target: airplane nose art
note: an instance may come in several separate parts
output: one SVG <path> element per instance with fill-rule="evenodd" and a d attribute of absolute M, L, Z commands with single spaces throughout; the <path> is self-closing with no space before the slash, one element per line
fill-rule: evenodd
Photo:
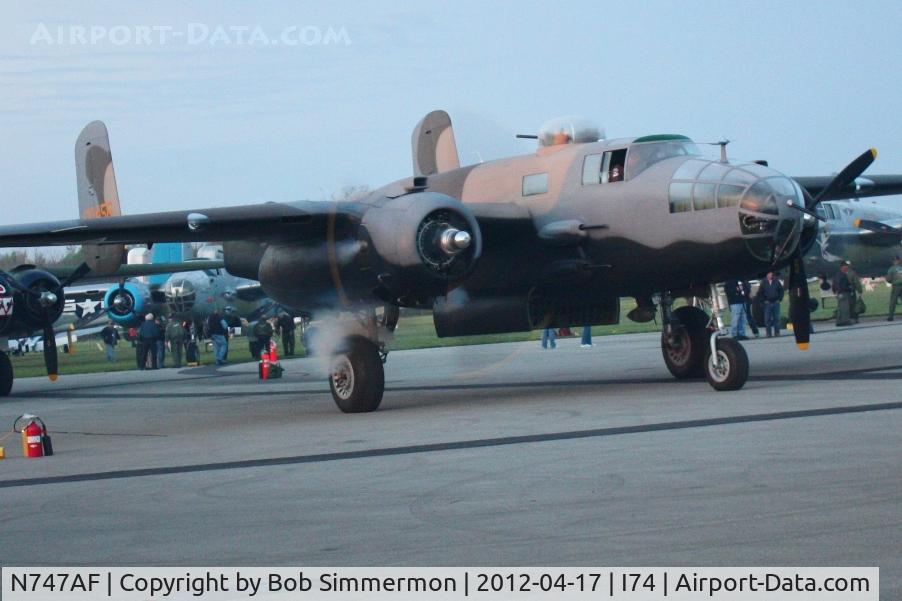
<path fill-rule="evenodd" d="M 798 246 L 801 234 L 806 225 L 803 221 L 803 214 L 791 205 L 804 207 L 804 198 L 801 190 L 797 184 L 785 176 L 776 175 L 772 177 L 761 178 L 745 191 L 739 206 L 739 218 L 742 235 L 750 252 L 756 259 L 772 263 L 789 258 Z"/>

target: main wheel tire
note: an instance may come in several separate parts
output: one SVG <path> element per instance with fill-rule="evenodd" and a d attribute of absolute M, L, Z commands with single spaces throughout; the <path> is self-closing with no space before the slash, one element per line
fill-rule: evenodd
<path fill-rule="evenodd" d="M 384 369 L 378 349 L 374 343 L 364 337 L 356 336 L 348 339 L 341 345 L 338 352 L 333 356 L 329 379 L 333 399 L 340 410 L 346 413 L 358 413 L 375 411 L 381 403 L 384 390 Z"/>
<path fill-rule="evenodd" d="M 662 332 L 661 342 L 663 358 L 668 369 L 675 378 L 679 379 L 702 378 L 705 373 L 705 355 L 708 344 L 709 331 L 707 327 L 709 322 L 709 317 L 704 311 L 696 307 L 682 306 L 673 311 L 673 316 L 679 325 L 674 325 L 672 336 L 668 336 L 666 332 Z M 671 343 L 670 337 L 675 339 L 676 344 Z"/>
<path fill-rule="evenodd" d="M 9 395 L 13 386 L 14 374 L 12 365 L 8 355 L 4 352 L 0 352 L 0 397 L 4 397 Z"/>
<path fill-rule="evenodd" d="M 705 365 L 706 377 L 709 383 L 717 391 L 727 391 L 741 389 L 747 381 L 749 369 L 749 360 L 743 345 L 731 338 L 719 338 L 716 343 L 719 362 L 715 363 L 712 356 L 709 345 L 705 357 Z"/>

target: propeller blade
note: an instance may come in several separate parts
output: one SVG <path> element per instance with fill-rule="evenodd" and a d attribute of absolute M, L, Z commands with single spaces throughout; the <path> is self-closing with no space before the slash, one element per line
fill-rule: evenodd
<path fill-rule="evenodd" d="M 87 262 L 83 262 L 60 284 L 60 288 L 63 289 L 71 285 L 71 284 L 85 276 L 91 269 Z"/>
<path fill-rule="evenodd" d="M 902 231 L 898 230 L 887 224 L 877 221 L 862 219 L 857 219 L 853 222 L 855 227 L 883 234 L 893 234 L 898 236 L 902 236 Z"/>
<path fill-rule="evenodd" d="M 58 374 L 58 356 L 53 323 L 49 322 L 45 322 L 43 332 L 43 349 L 44 359 L 47 370 L 48 376 L 51 381 L 56 381 Z"/>
<path fill-rule="evenodd" d="M 810 330 L 810 302 L 808 286 L 803 259 L 800 253 L 796 252 L 791 264 L 788 285 L 790 297 L 789 318 L 792 323 L 797 347 L 801 350 L 807 350 L 809 346 Z"/>
<path fill-rule="evenodd" d="M 871 148 L 860 155 L 850 163 L 825 186 L 816 197 L 813 198 L 806 206 L 807 209 L 812 210 L 824 199 L 829 197 L 842 188 L 850 184 L 866 170 L 873 162 L 878 154 L 876 148 Z"/>

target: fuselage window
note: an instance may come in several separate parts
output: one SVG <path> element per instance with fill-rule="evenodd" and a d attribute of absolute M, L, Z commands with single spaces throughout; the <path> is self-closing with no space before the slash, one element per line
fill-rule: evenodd
<path fill-rule="evenodd" d="M 584 158 L 582 182 L 585 185 L 603 183 L 611 183 L 623 181 L 624 177 L 624 163 L 626 155 L 626 149 L 620 149 L 621 150 L 608 151 L 602 154 L 596 154 L 588 155 Z"/>
<path fill-rule="evenodd" d="M 718 191 L 718 207 L 723 207 L 738 206 L 745 189 L 745 187 L 727 184 L 720 184 Z"/>
<path fill-rule="evenodd" d="M 584 158 L 582 182 L 584 185 L 593 184 L 597 184 L 601 182 L 601 174 L 602 154 L 592 154 L 587 156 Z"/>
<path fill-rule="evenodd" d="M 522 196 L 528 196 L 548 193 L 548 173 L 537 173 L 524 176 L 522 182 Z"/>
<path fill-rule="evenodd" d="M 716 184 L 710 183 L 696 183 L 694 187 L 693 198 L 694 210 L 700 210 L 711 209 L 715 208 L 715 192 Z"/>
<path fill-rule="evenodd" d="M 670 213 L 688 212 L 692 210 L 691 197 L 693 183 L 689 182 L 675 182 L 670 184 L 669 196 L 670 202 Z"/>

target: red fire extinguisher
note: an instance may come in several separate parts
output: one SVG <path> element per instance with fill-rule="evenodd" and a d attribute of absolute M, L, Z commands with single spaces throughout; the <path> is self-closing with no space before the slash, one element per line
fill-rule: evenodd
<path fill-rule="evenodd" d="M 22 440 L 23 455 L 29 458 L 36 457 L 49 456 L 53 455 L 52 443 L 45 424 L 37 415 L 23 414 L 14 422 L 13 431 L 21 432 Z M 16 427 L 23 421 L 23 426 L 20 431 Z"/>

